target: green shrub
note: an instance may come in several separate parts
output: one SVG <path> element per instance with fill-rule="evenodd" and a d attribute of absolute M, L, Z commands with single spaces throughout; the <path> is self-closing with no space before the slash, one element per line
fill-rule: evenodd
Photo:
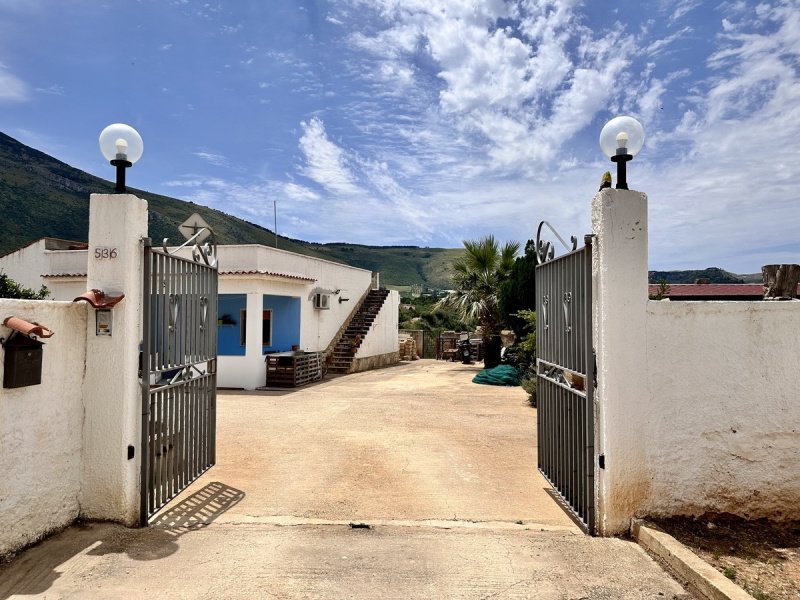
<path fill-rule="evenodd" d="M 514 315 L 524 324 L 522 330 L 524 334 L 515 347 L 513 354 L 516 362 L 516 366 L 524 372 L 521 384 L 523 388 L 529 395 L 529 402 L 532 406 L 536 407 L 536 390 L 537 386 L 536 363 L 536 315 L 535 311 L 529 310 L 520 310 Z"/>
<path fill-rule="evenodd" d="M 0 273 L 0 298 L 23 299 L 43 300 L 51 293 L 46 286 L 42 286 L 38 292 L 30 288 L 25 288 L 14 280 L 9 277 L 4 273 Z"/>
<path fill-rule="evenodd" d="M 528 400 L 530 405 L 533 407 L 537 407 L 537 400 L 536 396 L 537 386 L 537 378 L 535 370 L 535 367 L 527 369 L 520 383 L 521 387 L 527 392 L 529 396 Z"/>

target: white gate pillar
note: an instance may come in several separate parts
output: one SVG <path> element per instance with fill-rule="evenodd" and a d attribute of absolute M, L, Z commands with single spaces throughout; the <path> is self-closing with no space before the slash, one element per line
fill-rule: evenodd
<path fill-rule="evenodd" d="M 646 352 L 646 313 L 648 293 L 647 195 L 636 191 L 605 189 L 597 194 L 592 201 L 592 230 L 596 237 L 593 246 L 593 337 L 597 367 L 596 416 L 596 452 L 603 457 L 604 469 L 596 465 L 597 486 L 598 528 L 601 535 L 612 535 L 629 530 L 632 518 L 649 493 L 650 476 L 647 467 L 642 424 L 646 422 L 647 375 Z"/>
<path fill-rule="evenodd" d="M 86 370 L 84 383 L 83 476 L 80 496 L 81 518 L 119 521 L 132 526 L 138 522 L 139 496 L 141 393 L 138 375 L 139 348 L 141 339 L 143 254 L 141 240 L 148 235 L 147 202 L 131 194 L 91 194 L 90 211 L 87 288 L 101 290 L 108 295 L 124 294 L 125 298 L 111 309 L 113 321 L 110 335 L 96 335 L 95 310 L 89 307 Z"/>

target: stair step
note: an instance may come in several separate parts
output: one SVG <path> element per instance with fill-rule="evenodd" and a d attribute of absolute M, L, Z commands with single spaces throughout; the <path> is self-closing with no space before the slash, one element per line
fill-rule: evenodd
<path fill-rule="evenodd" d="M 332 373 L 349 373 L 354 360 L 353 348 L 359 349 L 364 338 L 370 331 L 390 292 L 386 290 L 370 290 L 356 313 L 348 324 L 339 340 L 335 343 L 330 358 L 331 362 L 328 367 L 328 371 Z"/>

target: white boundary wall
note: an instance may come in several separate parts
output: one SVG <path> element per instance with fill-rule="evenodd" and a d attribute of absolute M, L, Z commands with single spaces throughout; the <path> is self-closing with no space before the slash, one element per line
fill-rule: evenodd
<path fill-rule="evenodd" d="M 657 467 L 646 502 L 641 509 L 648 515 L 686 514 L 695 516 L 708 512 L 730 512 L 747 518 L 800 519 L 800 302 L 649 302 L 647 307 L 648 417 L 645 436 L 648 440 L 648 463 Z"/>
<path fill-rule="evenodd" d="M 43 340 L 42 381 L 39 385 L 10 389 L 0 388 L 0 532 L 0 556 L 7 554 L 71 523 L 80 514 L 79 493 L 81 488 L 84 414 L 83 393 L 87 315 L 86 306 L 63 302 L 0 299 L 0 323 L 12 314 L 30 322 L 36 322 L 54 331 L 53 337 Z M 12 330 L 0 325 L 0 337 L 8 338 Z M 0 359 L 0 382 L 4 375 L 4 361 Z"/>
<path fill-rule="evenodd" d="M 627 532 L 634 516 L 699 515 L 706 512 L 726 512 L 748 518 L 799 519 L 800 511 L 800 302 L 656 302 L 647 300 L 647 197 L 635 191 L 603 190 L 592 201 L 593 243 L 594 345 L 597 354 L 596 453 L 605 455 L 605 470 L 595 466 L 598 489 L 599 530 L 604 536 Z"/>
<path fill-rule="evenodd" d="M 142 238 L 147 232 L 147 202 L 129 194 L 91 195 L 89 247 L 116 247 L 115 260 L 89 259 L 87 285 L 113 295 L 124 292 L 125 298 L 113 308 L 113 331 L 111 336 L 95 336 L 95 311 L 86 303 L 0 299 L 0 321 L 12 315 L 40 323 L 56 332 L 43 348 L 42 384 L 0 391 L 0 555 L 10 553 L 72 522 L 76 517 L 116 521 L 133 526 L 138 520 L 139 492 L 141 393 L 138 376 L 139 343 L 141 339 Z M 128 459 L 128 445 L 135 447 L 135 457 Z M 4 338 L 11 330 L 1 327 Z"/>

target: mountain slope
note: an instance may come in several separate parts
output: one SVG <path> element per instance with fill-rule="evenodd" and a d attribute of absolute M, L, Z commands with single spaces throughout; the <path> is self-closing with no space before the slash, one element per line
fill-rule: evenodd
<path fill-rule="evenodd" d="M 0 256 L 44 236 L 48 236 L 86 242 L 88 234 L 88 206 L 90 193 L 113 193 L 113 183 L 88 174 L 0 133 L 0 209 L 2 232 L 0 239 Z M 383 283 L 393 285 L 420 284 L 437 288 L 449 288 L 449 266 L 458 250 L 435 248 L 401 247 L 376 247 L 342 243 L 318 244 L 278 236 L 278 248 L 381 272 Z M 214 230 L 220 244 L 246 243 L 273 246 L 276 238 L 270 230 L 222 212 L 178 199 L 129 188 L 130 192 L 149 201 L 149 234 L 155 243 L 166 237 L 173 242 L 183 241 L 177 227 L 194 212 L 200 214 Z"/>
<path fill-rule="evenodd" d="M 113 193 L 113 183 L 88 174 L 0 133 L 0 256 L 44 236 L 80 241 L 87 241 L 89 194 L 94 193 Z M 381 283 L 388 285 L 420 285 L 441 289 L 450 288 L 451 263 L 461 254 L 462 249 L 423 248 L 411 246 L 378 247 L 344 243 L 317 244 L 278 236 L 278 248 L 381 272 Z M 276 241 L 273 232 L 263 227 L 207 207 L 169 197 L 129 188 L 131 192 L 147 200 L 149 205 L 149 234 L 156 244 L 165 237 L 174 242 L 183 241 L 177 227 L 194 212 L 200 214 L 214 230 L 220 244 L 246 243 L 273 246 Z M 749 276 L 760 282 L 760 275 L 740 276 L 715 268 L 699 271 L 650 271 L 650 281 L 656 283 L 664 278 L 671 283 L 692 283 L 703 276 L 715 283 L 736 283 Z"/>
<path fill-rule="evenodd" d="M 702 270 L 668 271 L 649 271 L 649 283 L 659 283 L 663 281 L 674 284 L 679 284 L 694 283 L 699 279 L 708 279 L 710 283 L 726 283 L 737 284 L 745 282 L 742 276 L 715 267 Z"/>

